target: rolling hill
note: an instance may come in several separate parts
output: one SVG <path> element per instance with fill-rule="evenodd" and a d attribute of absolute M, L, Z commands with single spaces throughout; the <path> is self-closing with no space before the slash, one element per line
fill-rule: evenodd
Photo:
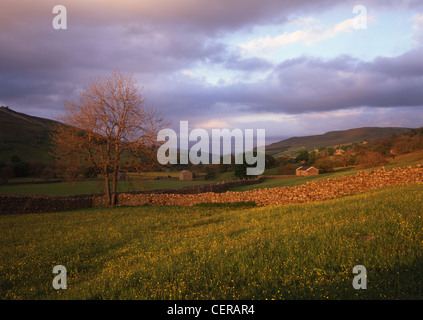
<path fill-rule="evenodd" d="M 14 111 L 6 106 L 0 108 L 0 161 L 8 162 L 13 155 L 17 155 L 24 161 L 49 161 L 49 156 L 48 152 L 49 144 L 49 136 L 50 128 L 58 122 L 53 120 L 32 116 Z M 327 147 L 337 145 L 358 142 L 366 140 L 368 141 L 387 137 L 393 134 L 400 134 L 411 130 L 411 128 L 395 127 L 364 127 L 360 128 L 338 131 L 333 131 L 318 135 L 296 137 L 292 137 L 266 146 L 266 153 L 273 156 L 289 153 L 294 153 L 302 148 L 311 149 L 323 146 Z"/>
<path fill-rule="evenodd" d="M 0 161 L 9 162 L 12 156 L 16 155 L 24 161 L 48 161 L 49 159 L 48 151 L 49 143 L 49 129 L 57 122 L 52 120 L 28 115 L 14 111 L 7 107 L 2 106 L 0 109 Z"/>
<path fill-rule="evenodd" d="M 378 139 L 387 137 L 395 134 L 399 134 L 407 132 L 411 130 L 411 128 L 397 127 L 365 127 L 361 128 L 338 131 L 331 131 L 324 134 L 299 137 L 292 137 L 266 146 L 266 153 L 270 155 L 280 155 L 283 153 L 295 152 L 302 148 L 309 150 L 322 146 L 326 147 L 338 145 Z"/>

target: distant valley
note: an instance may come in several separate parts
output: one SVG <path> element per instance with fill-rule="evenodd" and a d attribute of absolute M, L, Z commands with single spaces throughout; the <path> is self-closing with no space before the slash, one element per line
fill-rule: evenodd
<path fill-rule="evenodd" d="M 52 126 L 58 122 L 53 120 L 32 116 L 22 113 L 17 112 L 7 107 L 0 107 L 0 160 L 5 162 L 10 161 L 11 156 L 16 155 L 24 161 L 49 161 L 49 134 Z M 266 153 L 270 155 L 277 156 L 285 154 L 294 154 L 303 148 L 310 150 L 323 146 L 325 147 L 358 142 L 369 141 L 407 132 L 412 128 L 394 127 L 366 127 L 339 131 L 332 131 L 324 134 L 298 137 L 292 137 L 266 146 Z"/>

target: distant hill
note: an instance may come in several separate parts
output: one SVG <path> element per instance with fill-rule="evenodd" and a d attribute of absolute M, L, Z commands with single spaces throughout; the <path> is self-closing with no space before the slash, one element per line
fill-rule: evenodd
<path fill-rule="evenodd" d="M 0 160 L 9 162 L 13 155 L 17 155 L 24 161 L 49 161 L 49 156 L 48 152 L 49 146 L 49 135 L 51 127 L 58 122 L 52 120 L 28 115 L 14 111 L 7 107 L 0 107 Z M 366 140 L 369 141 L 390 136 L 393 134 L 399 134 L 407 132 L 412 128 L 392 127 L 381 128 L 379 127 L 365 127 L 361 128 L 339 131 L 333 131 L 318 135 L 298 137 L 293 137 L 266 146 L 266 153 L 272 155 L 279 155 L 283 153 L 294 153 L 302 148 L 310 150 L 322 146 L 326 147 L 343 144 L 358 142 Z"/>
<path fill-rule="evenodd" d="M 7 107 L 2 106 L 0 109 L 0 160 L 7 162 L 9 162 L 12 156 L 16 155 L 24 161 L 48 161 L 49 159 L 48 151 L 49 143 L 49 134 L 51 126 L 58 122 L 52 120 L 28 115 L 14 111 Z"/>
<path fill-rule="evenodd" d="M 383 138 L 396 134 L 404 133 L 409 131 L 413 128 L 395 127 L 365 127 L 339 131 L 331 131 L 324 134 L 299 137 L 292 137 L 266 146 L 266 153 L 272 155 L 280 155 L 284 153 L 296 152 L 302 148 L 309 150 L 322 146 L 326 147 L 344 144 L 366 141 Z"/>

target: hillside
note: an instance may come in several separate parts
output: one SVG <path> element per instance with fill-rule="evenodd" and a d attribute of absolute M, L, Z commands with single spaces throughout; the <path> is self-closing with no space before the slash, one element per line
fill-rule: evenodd
<path fill-rule="evenodd" d="M 6 161 L 10 161 L 11 156 L 16 155 L 20 157 L 22 161 L 35 160 L 39 160 L 44 161 L 48 160 L 48 146 L 49 140 L 48 136 L 50 127 L 56 123 L 55 121 L 43 118 L 36 117 L 13 111 L 12 109 L 2 106 L 0 109 L 0 160 Z"/>
<path fill-rule="evenodd" d="M 395 127 L 364 127 L 362 128 L 358 128 L 339 131 L 331 131 L 324 134 L 299 137 L 292 137 L 266 146 L 266 153 L 273 155 L 281 154 L 283 152 L 295 151 L 305 147 L 308 150 L 323 146 L 325 147 L 357 142 L 366 141 L 388 137 L 394 134 L 400 134 L 411 130 L 411 128 Z"/>
<path fill-rule="evenodd" d="M 24 161 L 35 160 L 48 161 L 49 128 L 56 123 L 56 121 L 48 119 L 27 115 L 2 106 L 0 109 L 0 160 L 8 162 L 13 155 L 17 155 Z M 411 128 L 393 127 L 366 127 L 339 131 L 333 131 L 318 135 L 298 137 L 292 137 L 266 146 L 266 153 L 272 155 L 278 155 L 284 152 L 295 152 L 304 147 L 308 150 L 322 146 L 330 146 L 358 142 L 366 140 L 369 141 L 391 136 L 393 134 L 400 134 L 411 130 Z"/>

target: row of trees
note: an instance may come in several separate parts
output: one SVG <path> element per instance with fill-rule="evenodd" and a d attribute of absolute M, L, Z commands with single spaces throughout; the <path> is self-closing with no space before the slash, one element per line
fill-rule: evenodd
<path fill-rule="evenodd" d="M 17 156 L 15 155 L 11 157 L 10 162 L 0 161 L 0 179 L 3 181 L 8 181 L 9 179 L 16 178 L 26 177 L 35 178 L 41 178 L 47 180 L 52 179 L 56 177 L 56 169 L 54 165 L 45 163 L 40 161 L 23 161 Z"/>

